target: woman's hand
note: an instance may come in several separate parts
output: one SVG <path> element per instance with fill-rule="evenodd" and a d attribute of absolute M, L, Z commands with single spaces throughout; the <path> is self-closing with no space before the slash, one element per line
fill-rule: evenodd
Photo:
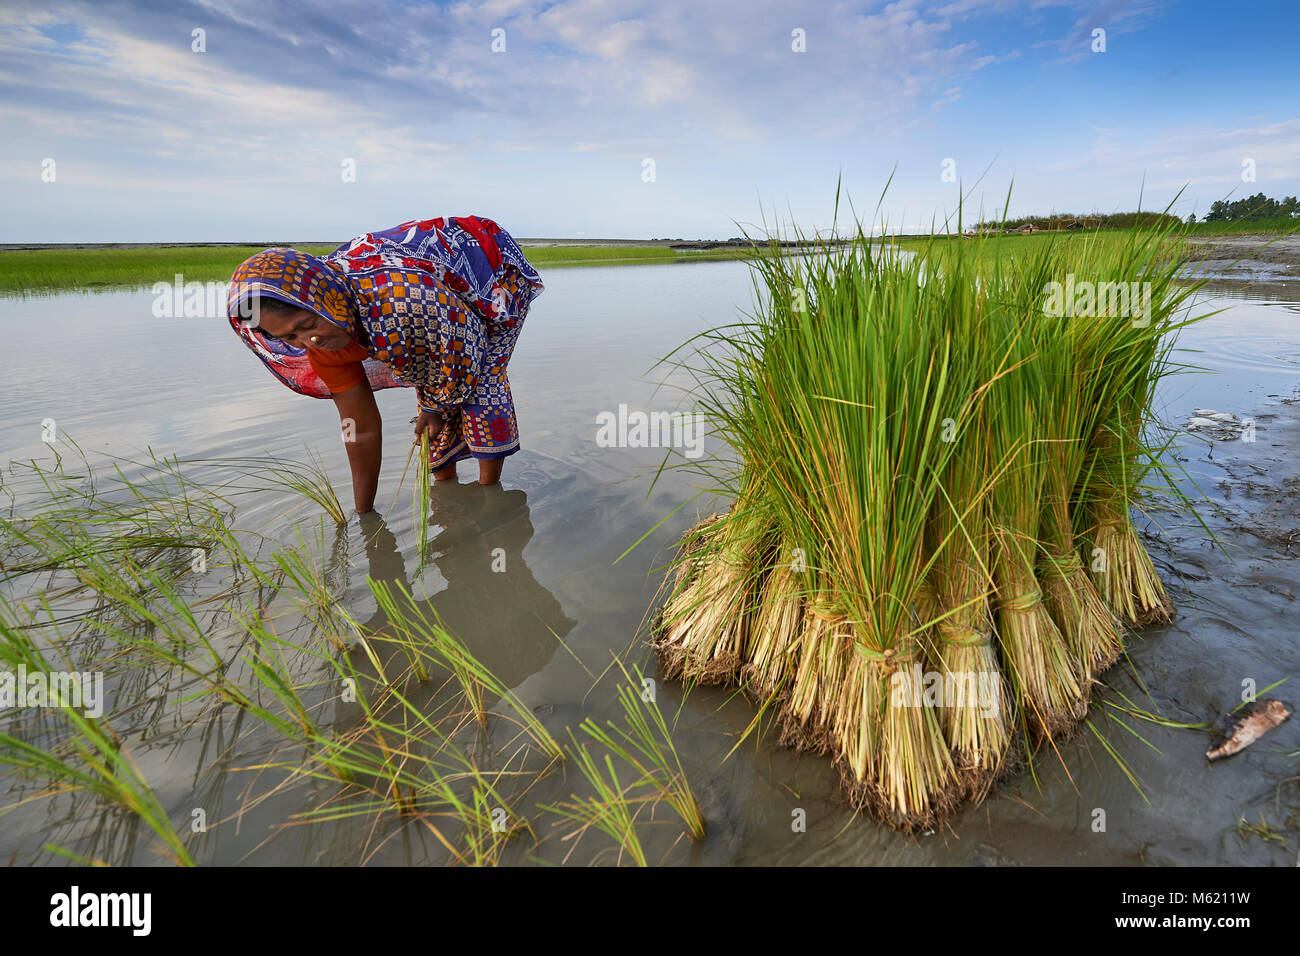
<path fill-rule="evenodd" d="M 431 442 L 435 441 L 437 437 L 441 432 L 444 426 L 444 420 L 440 414 L 421 411 L 417 417 L 415 424 L 415 437 L 418 442 L 421 435 L 425 430 L 429 430 L 429 437 Z"/>

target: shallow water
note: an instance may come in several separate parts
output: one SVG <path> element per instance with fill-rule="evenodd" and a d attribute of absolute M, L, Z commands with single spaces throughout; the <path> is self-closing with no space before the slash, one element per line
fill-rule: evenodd
<path fill-rule="evenodd" d="M 506 462 L 502 489 L 479 489 L 462 463 L 462 486 L 434 486 L 433 560 L 418 574 L 408 485 L 389 510 L 406 457 L 415 397 L 404 388 L 378 393 L 386 427 L 385 465 L 377 501 L 388 530 L 367 553 L 354 517 L 343 539 L 351 560 L 344 600 L 363 624 L 378 614 L 364 578 L 407 581 L 562 740 L 588 714 L 603 720 L 617 712 L 614 680 L 593 681 L 618 653 L 653 673 L 653 659 L 636 640 L 676 538 L 710 502 L 692 501 L 619 562 L 619 555 L 697 491 L 698 478 L 667 469 L 650 489 L 664 449 L 599 447 L 596 415 L 628 408 L 672 412 L 680 398 L 650 366 L 690 336 L 753 306 L 748 266 L 724 261 L 665 267 L 606 267 L 551 270 L 510 365 L 524 449 Z M 1106 719 L 1095 723 L 1142 784 L 1140 793 L 1090 732 L 1036 760 L 1037 783 L 1025 772 L 936 834 L 910 838 L 856 817 L 838 802 L 836 776 L 825 759 L 752 741 L 723 761 L 754 709 L 724 690 L 696 690 L 685 699 L 674 737 L 709 824 L 704 844 L 690 847 L 671 823 L 643 828 L 649 858 L 677 863 L 1181 864 L 1294 863 L 1300 844 L 1300 786 L 1300 720 L 1292 720 L 1236 758 L 1208 767 L 1205 734 L 1129 721 L 1146 742 Z M 1300 437 L 1300 349 L 1300 283 L 1272 283 L 1266 293 L 1220 288 L 1196 311 L 1223 310 L 1184 333 L 1182 360 L 1214 371 L 1166 381 L 1158 400 L 1167 421 L 1180 425 L 1196 406 L 1230 411 L 1257 421 L 1257 441 L 1207 444 L 1182 432 L 1175 446 L 1192 479 L 1218 508 L 1203 515 L 1224 548 L 1216 551 L 1188 515 L 1159 513 L 1152 552 L 1180 610 L 1175 620 L 1129 641 L 1132 666 L 1119 664 L 1105 679 L 1137 701 L 1179 722 L 1204 722 L 1236 704 L 1245 678 L 1262 687 L 1300 672 L 1300 648 L 1295 639 L 1300 470 L 1292 450 Z M 40 432 L 47 418 L 88 450 L 142 459 L 146 448 L 183 459 L 320 452 L 346 506 L 350 479 L 332 402 L 304 399 L 277 383 L 220 319 L 153 319 L 148 291 L 0 300 L 0 322 L 12 342 L 40 344 L 0 355 L 0 459 L 51 458 Z M 441 860 L 439 847 L 416 827 L 387 826 L 378 837 L 359 822 L 280 824 L 327 797 L 325 784 L 297 784 L 254 804 L 251 766 L 267 740 L 256 734 L 216 761 L 212 741 L 227 745 L 239 722 L 228 716 L 224 723 L 177 727 L 155 720 L 132 752 L 182 832 L 195 805 L 223 822 L 191 843 L 199 863 L 416 863 Z M 156 863 L 143 827 L 136 843 L 97 820 L 62 820 L 54 804 L 38 804 L 8 818 L 0 834 L 0 858 L 48 863 L 40 847 L 50 839 L 119 862 Z M 290 539 L 293 523 L 316 514 L 286 491 L 272 490 L 241 505 L 234 523 Z M 509 849 L 506 862 L 561 861 L 568 850 L 539 818 L 540 846 Z M 1287 835 L 1287 846 L 1237 834 L 1238 819 L 1261 817 Z M 560 772 L 542 781 L 526 805 L 566 798 L 575 785 Z M 659 706 L 671 718 L 680 703 L 680 687 L 659 683 Z M 571 861 L 588 861 L 611 842 L 591 833 Z M 805 810 L 808 832 L 791 832 L 792 813 Z M 1106 830 L 1094 833 L 1095 810 L 1105 810 Z M 1299 700 L 1288 683 L 1272 695 Z M 490 570 L 503 552 L 507 571 Z"/>

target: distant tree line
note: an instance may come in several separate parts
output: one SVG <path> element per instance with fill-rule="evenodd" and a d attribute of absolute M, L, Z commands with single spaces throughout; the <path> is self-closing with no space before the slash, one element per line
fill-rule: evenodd
<path fill-rule="evenodd" d="M 1140 225 L 1145 226 L 1158 224 L 1173 225 L 1180 221 L 1177 217 L 1163 213 L 1149 212 L 1126 212 L 1107 214 L 1074 214 L 1062 213 L 1043 216 L 1028 216 L 1004 220 L 987 220 L 979 223 L 975 228 L 979 231 L 997 231 L 1004 228 L 1010 230 L 1029 225 L 1046 230 L 1114 228 L 1128 228 Z"/>
<path fill-rule="evenodd" d="M 1005 220 L 987 220 L 979 223 L 974 229 L 981 231 L 1013 230 L 1028 225 L 1047 230 L 1078 229 L 1111 229 L 1155 225 L 1171 225 L 1178 222 L 1178 218 L 1165 213 L 1147 212 L 1128 212 L 1109 214 L 1053 214 L 1046 216 L 1027 216 Z M 1248 221 L 1300 217 L 1300 200 L 1293 196 L 1278 200 L 1267 197 L 1261 192 L 1235 201 L 1218 200 L 1212 204 L 1210 210 L 1200 221 L 1205 222 Z M 1187 216 L 1187 222 L 1195 223 L 1197 219 L 1194 214 Z"/>
<path fill-rule="evenodd" d="M 1295 196 L 1287 197 L 1280 201 L 1266 197 L 1262 192 L 1255 195 L 1230 202 L 1222 200 L 1214 202 L 1202 221 L 1209 222 L 1217 222 L 1269 219 L 1300 216 L 1300 203 Z"/>

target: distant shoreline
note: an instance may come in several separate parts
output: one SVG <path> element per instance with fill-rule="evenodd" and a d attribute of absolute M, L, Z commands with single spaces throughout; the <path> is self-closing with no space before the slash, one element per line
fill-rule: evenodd
<path fill-rule="evenodd" d="M 0 243 L 0 295 L 42 294 L 147 287 L 178 281 L 226 282 L 240 261 L 278 243 L 167 243 Z M 592 267 L 623 265 L 661 265 L 750 258 L 751 242 L 734 240 L 527 238 L 517 240 L 534 266 L 543 272 L 553 268 Z M 1216 271 L 1233 278 L 1300 277 L 1300 236 L 1238 234 L 1192 236 L 1187 258 L 1213 261 Z M 1001 236 L 988 240 L 1032 247 L 1037 242 L 1079 233 L 1037 232 L 1027 236 Z M 337 248 L 341 243 L 296 242 L 281 244 L 320 256 Z M 930 238 L 898 234 L 884 240 L 908 249 Z M 794 250 L 829 240 L 781 241 L 781 248 Z M 956 236 L 946 236 L 946 241 L 962 241 Z"/>
<path fill-rule="evenodd" d="M 174 248 L 313 247 L 337 247 L 348 239 L 336 241 L 306 240 L 293 241 L 169 242 L 36 243 L 0 243 L 0 251 L 80 250 Z M 699 249 L 731 248 L 738 249 L 748 248 L 751 244 L 745 240 L 623 239 L 550 238 L 532 238 L 514 237 L 517 244 L 526 247 L 645 247 Z M 816 240 L 800 242 L 782 240 L 781 246 L 814 245 Z"/>
<path fill-rule="evenodd" d="M 51 250 L 105 250 L 256 248 L 263 249 L 275 247 L 333 249 L 348 241 L 349 237 L 341 240 L 304 240 L 121 242 L 0 242 L 0 252 L 27 252 Z M 719 250 L 742 250 L 751 247 L 751 241 L 743 239 L 624 239 L 569 237 L 513 237 L 521 247 L 542 248 L 578 247 L 589 248 L 650 248 L 700 251 Z M 1188 237 L 1196 242 L 1235 241 L 1268 241 L 1286 234 L 1275 231 L 1250 232 L 1247 223 L 1240 223 L 1237 228 L 1207 229 L 1203 224 L 1193 227 Z M 933 238 L 929 233 L 899 233 L 872 235 L 871 239 L 922 240 Z M 1103 229 L 1097 230 L 1033 230 L 1034 235 L 1085 234 L 1123 230 Z M 811 246 L 832 240 L 827 237 L 799 240 L 780 240 L 781 247 Z M 852 241 L 853 237 L 845 235 L 833 241 L 844 243 Z M 756 237 L 754 241 L 766 247 L 771 241 Z M 959 233 L 950 233 L 937 238 L 958 238 Z M 993 231 L 989 235 L 1002 235 L 1002 231 Z"/>

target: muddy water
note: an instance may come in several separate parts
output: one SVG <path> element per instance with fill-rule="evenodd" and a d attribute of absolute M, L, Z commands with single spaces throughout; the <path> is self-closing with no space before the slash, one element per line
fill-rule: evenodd
<path fill-rule="evenodd" d="M 651 527 L 698 493 L 696 477 L 668 469 L 650 486 L 665 450 L 598 446 L 596 415 L 620 409 L 673 411 L 679 398 L 650 366 L 693 334 L 752 306 L 752 282 L 742 262 L 552 270 L 510 366 L 525 450 L 507 461 L 502 489 L 462 485 L 436 485 L 430 559 L 420 571 L 408 493 L 389 509 L 406 454 L 414 397 L 404 388 L 379 393 L 386 429 L 385 466 L 377 501 L 384 523 L 367 549 L 355 517 L 340 540 L 350 559 L 343 590 L 350 611 L 363 623 L 381 620 L 364 578 L 407 582 L 562 739 L 586 716 L 616 716 L 615 681 L 598 680 L 616 653 L 652 672 L 654 663 L 637 637 L 674 540 L 711 502 L 693 500 L 622 560 L 615 560 Z M 1037 781 L 1024 773 L 939 833 L 909 838 L 855 817 L 838 802 L 835 775 L 823 759 L 752 742 L 723 761 L 754 710 L 726 690 L 696 690 L 682 701 L 678 686 L 659 683 L 659 705 L 678 724 L 674 738 L 704 809 L 709 837 L 691 847 L 672 823 L 641 828 L 649 859 L 681 864 L 1293 864 L 1300 842 L 1299 720 L 1293 720 L 1238 757 L 1207 767 L 1205 734 L 1128 720 L 1142 740 L 1094 711 L 1094 725 L 1126 761 L 1140 792 L 1090 731 L 1036 761 Z M 1300 283 L 1280 282 L 1262 294 L 1222 286 L 1199 309 L 1223 311 L 1183 335 L 1184 360 L 1214 370 L 1167 382 L 1159 402 L 1172 423 L 1205 406 L 1256 419 L 1256 441 L 1214 444 L 1180 433 L 1174 452 L 1209 501 L 1202 514 L 1222 546 L 1214 548 L 1189 515 L 1155 510 L 1151 550 L 1180 610 L 1171 625 L 1146 630 L 1130 641 L 1130 660 L 1105 675 L 1118 691 L 1177 722 L 1202 722 L 1235 705 L 1248 678 L 1259 688 L 1291 675 L 1275 695 L 1299 704 L 1300 646 L 1296 639 L 1300 519 L 1297 515 L 1300 392 Z M 39 328 L 40 350 L 13 348 L 0 357 L 0 457 L 50 459 L 40 426 L 47 417 L 88 450 L 142 458 L 145 448 L 187 458 L 321 452 L 345 503 L 351 498 L 333 403 L 300 397 L 276 383 L 219 319 L 155 320 L 147 291 L 0 300 L 0 323 L 15 344 Z M 135 741 L 133 754 L 182 833 L 196 805 L 223 822 L 190 843 L 201 864 L 440 863 L 442 849 L 420 828 L 354 821 L 283 823 L 329 801 L 329 785 L 301 783 L 264 796 L 276 779 L 249 771 L 271 744 L 265 733 L 230 717 L 191 725 L 154 721 Z M 0 835 L 0 859 L 48 863 L 40 847 L 50 840 L 120 862 L 153 863 L 150 834 L 103 833 L 114 824 L 47 803 L 8 817 Z M 316 516 L 285 491 L 243 500 L 234 523 L 292 540 L 293 524 Z M 562 861 L 570 850 L 542 814 L 530 814 L 542 843 L 509 849 L 505 862 Z M 558 772 L 538 783 L 523 807 L 566 798 L 579 784 Z M 612 861 L 607 837 L 587 835 L 568 862 Z M 1238 819 L 1261 819 L 1287 836 L 1286 846 L 1237 832 Z M 806 814 L 807 832 L 792 832 L 792 815 Z M 503 553 L 507 571 L 491 570 Z"/>

